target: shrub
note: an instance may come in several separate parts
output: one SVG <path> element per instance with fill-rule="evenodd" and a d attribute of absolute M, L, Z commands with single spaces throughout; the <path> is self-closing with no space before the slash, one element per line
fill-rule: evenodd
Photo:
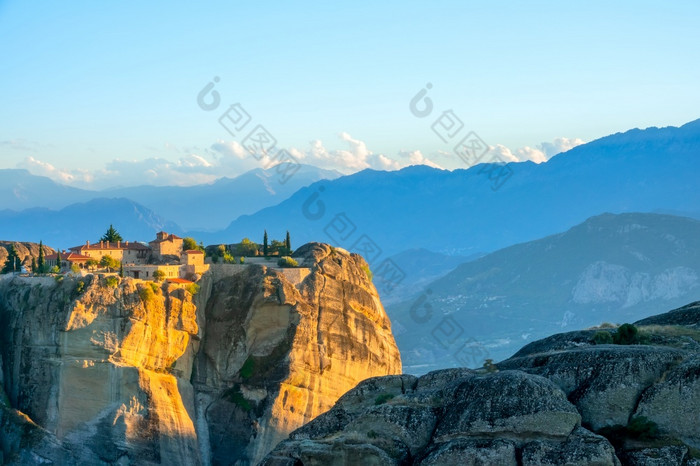
<path fill-rule="evenodd" d="M 106 255 L 101 257 L 100 264 L 101 266 L 110 269 L 118 269 L 121 265 L 120 261 L 119 261 L 109 256 Z"/>
<path fill-rule="evenodd" d="M 368 279 L 370 282 L 373 281 L 373 274 L 368 265 L 363 265 L 362 268 L 366 274 Z"/>
<path fill-rule="evenodd" d="M 620 326 L 612 337 L 615 344 L 624 345 L 629 345 L 638 343 L 639 341 L 638 329 L 634 325 L 626 323 Z"/>
<path fill-rule="evenodd" d="M 80 267 L 76 264 L 72 264 L 70 270 L 71 268 L 71 272 L 76 273 L 80 273 Z"/>
<path fill-rule="evenodd" d="M 185 289 L 191 294 L 194 296 L 195 295 L 199 292 L 200 288 L 200 286 L 199 285 L 195 283 L 190 283 L 192 284 L 188 284 Z"/>
<path fill-rule="evenodd" d="M 627 429 L 628 435 L 633 438 L 641 440 L 650 440 L 655 438 L 658 433 L 658 425 L 644 416 L 637 416 L 628 422 Z"/>
<path fill-rule="evenodd" d="M 54 266 L 50 269 L 50 273 L 55 274 L 56 274 L 60 273 L 60 269 L 59 266 Z"/>
<path fill-rule="evenodd" d="M 598 331 L 593 335 L 592 340 L 596 345 L 607 344 L 612 344 L 613 342 L 613 338 L 610 332 L 606 331 Z"/>
<path fill-rule="evenodd" d="M 105 278 L 105 283 L 108 287 L 115 288 L 117 287 L 119 283 L 119 279 L 117 277 L 113 276 L 109 276 Z"/>
<path fill-rule="evenodd" d="M 226 252 L 223 256 L 223 262 L 228 264 L 232 264 L 236 262 L 235 257 L 230 254 L 231 253 Z"/>
<path fill-rule="evenodd" d="M 164 271 L 160 270 L 157 270 L 153 272 L 153 276 L 154 280 L 158 281 L 162 281 L 165 277 L 166 275 Z"/>
<path fill-rule="evenodd" d="M 371 430 L 367 432 L 367 437 L 373 439 L 378 437 L 378 434 L 373 430 Z"/>
<path fill-rule="evenodd" d="M 385 393 L 376 397 L 375 401 L 375 405 L 381 405 L 394 398 L 394 395 L 389 393 Z"/>
<path fill-rule="evenodd" d="M 486 359 L 483 364 L 483 368 L 489 373 L 497 372 L 498 370 L 497 366 L 493 363 L 493 359 Z"/>
<path fill-rule="evenodd" d="M 294 259 L 288 256 L 284 256 L 279 259 L 277 263 L 279 267 L 288 268 L 298 267 L 298 262 Z"/>
<path fill-rule="evenodd" d="M 150 302 L 155 296 L 155 294 L 151 286 L 145 286 L 139 289 L 139 295 L 141 299 L 144 304 Z"/>
<path fill-rule="evenodd" d="M 81 280 L 82 281 L 78 281 L 76 285 L 75 292 L 78 295 L 82 293 L 84 291 L 85 287 L 85 282 Z"/>
<path fill-rule="evenodd" d="M 239 385 L 234 385 L 233 387 L 224 392 L 223 397 L 229 401 L 236 405 L 246 412 L 250 411 L 253 407 L 250 401 L 245 398 L 241 392 Z"/>
<path fill-rule="evenodd" d="M 242 379 L 246 380 L 252 377 L 255 369 L 255 362 L 251 355 L 249 356 L 244 363 L 239 372 Z"/>
<path fill-rule="evenodd" d="M 160 288 L 156 283 L 150 282 L 148 284 L 155 295 L 156 294 L 160 294 Z"/>
<path fill-rule="evenodd" d="M 241 256 L 243 257 L 240 257 L 239 262 L 240 264 L 244 264 L 245 262 L 245 257 Z"/>

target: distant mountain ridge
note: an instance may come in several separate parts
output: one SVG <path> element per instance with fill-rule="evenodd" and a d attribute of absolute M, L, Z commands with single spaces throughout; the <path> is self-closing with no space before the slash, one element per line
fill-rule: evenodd
<path fill-rule="evenodd" d="M 176 223 L 184 229 L 194 229 L 215 230 L 223 228 L 240 215 L 253 213 L 260 209 L 280 202 L 302 187 L 323 179 L 333 179 L 342 175 L 337 172 L 302 164 L 289 179 L 282 180 L 274 167 L 267 169 L 254 169 L 234 178 L 221 178 L 212 183 L 190 186 L 143 186 L 116 188 L 99 191 L 80 189 L 60 184 L 47 177 L 33 175 L 25 169 L 0 169 L 0 211 L 7 209 L 17 211 L 34 208 L 61 209 L 75 203 L 82 203 L 101 198 L 126 198 L 143 205 L 153 211 L 159 216 Z"/>
<path fill-rule="evenodd" d="M 505 248 L 464 264 L 425 287 L 423 297 L 387 306 L 406 367 L 419 366 L 427 369 L 456 363 L 450 359 L 456 348 L 446 348 L 430 334 L 445 318 L 460 331 L 459 341 L 473 339 L 495 360 L 503 359 L 529 341 L 555 332 L 596 325 L 606 321 L 617 323 L 631 322 L 650 315 L 660 308 L 672 308 L 700 298 L 700 220 L 657 214 L 627 213 L 617 215 L 605 214 L 594 217 L 562 233 Z"/>
<path fill-rule="evenodd" d="M 28 209 L 21 212 L 16 212 L 8 210 L 0 211 L 0 239 L 7 241 L 26 241 L 37 242 L 42 241 L 49 246 L 63 249 L 99 239 L 111 224 L 115 225 L 125 240 L 150 240 L 156 232 L 163 230 L 180 235 L 184 233 L 179 226 L 160 217 L 152 211 L 128 199 L 118 198 L 99 198 L 83 203 L 73 204 L 60 210 L 52 210 L 40 208 Z"/>
<path fill-rule="evenodd" d="M 676 211 L 695 212 L 700 204 L 700 192 L 697 188 L 697 175 L 700 171 L 700 119 L 679 127 L 636 129 L 608 136 L 559 154 L 546 163 L 536 164 L 531 162 L 511 163 L 512 176 L 495 192 L 482 164 L 465 170 L 446 171 L 423 166 L 413 166 L 391 172 L 367 170 L 331 181 L 321 181 L 300 190 L 284 202 L 251 215 L 243 215 L 221 232 L 203 235 L 205 242 L 214 243 L 226 238 L 241 237 L 265 229 L 280 232 L 292 228 L 298 241 L 318 240 L 318 231 L 325 232 L 322 240 L 362 253 L 362 249 L 354 246 L 362 235 L 367 235 L 386 257 L 406 249 L 423 248 L 442 253 L 466 255 L 491 251 L 513 244 L 536 239 L 571 227 L 601 212 L 646 212 L 671 209 Z M 340 223 L 348 227 L 341 235 L 337 230 Z"/>

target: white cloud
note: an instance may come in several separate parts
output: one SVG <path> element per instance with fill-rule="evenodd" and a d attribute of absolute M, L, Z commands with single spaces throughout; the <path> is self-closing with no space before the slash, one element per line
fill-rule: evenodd
<path fill-rule="evenodd" d="M 423 155 L 418 149 L 414 151 L 402 151 L 398 154 L 403 158 L 407 158 L 409 162 L 408 165 L 426 165 L 431 167 L 436 168 L 442 169 L 443 167 L 434 162 Z"/>
<path fill-rule="evenodd" d="M 585 144 L 583 140 L 578 138 L 568 138 L 563 137 L 555 139 L 553 142 L 544 142 L 539 146 L 541 150 L 545 153 L 548 159 L 555 155 L 569 150 L 579 145 Z"/>
<path fill-rule="evenodd" d="M 163 155 L 133 160 L 116 159 L 106 164 L 104 168 L 95 170 L 72 169 L 60 168 L 31 156 L 25 158 L 18 166 L 38 175 L 46 176 L 65 184 L 94 189 L 102 189 L 117 186 L 133 186 L 145 184 L 162 185 L 191 185 L 211 182 L 223 176 L 234 177 L 255 168 L 269 168 L 278 162 L 268 155 L 254 157 L 236 141 L 219 140 L 207 148 L 195 147 L 180 148 L 168 143 L 160 149 L 148 148 Z M 457 168 L 464 167 L 463 163 L 454 153 L 441 151 L 434 152 L 428 157 L 418 150 L 401 150 L 393 156 L 372 152 L 364 141 L 353 137 L 347 131 L 337 135 L 342 148 L 329 149 L 319 140 L 312 140 L 306 149 L 288 148 L 289 153 L 299 162 L 327 169 L 333 169 L 346 174 L 369 168 L 380 170 L 397 170 L 410 165 L 425 165 L 437 168 Z M 510 162 L 531 161 L 541 164 L 557 153 L 568 150 L 583 143 L 581 139 L 558 138 L 551 142 L 544 142 L 535 147 L 526 146 L 513 150 L 503 145 L 492 146 L 481 162 L 503 161 Z"/>

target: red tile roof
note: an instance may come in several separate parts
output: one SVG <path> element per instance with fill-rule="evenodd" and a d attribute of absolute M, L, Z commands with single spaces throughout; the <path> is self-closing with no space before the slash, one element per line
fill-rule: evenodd
<path fill-rule="evenodd" d="M 118 243 L 112 242 L 104 242 L 102 243 L 86 244 L 69 248 L 71 251 L 94 250 L 112 250 L 116 249 L 123 250 L 148 250 L 149 248 L 143 244 L 136 242 L 122 242 Z"/>
<path fill-rule="evenodd" d="M 188 254 L 203 254 L 205 253 L 199 250 L 186 250 L 185 253 Z"/>
<path fill-rule="evenodd" d="M 91 259 L 90 257 L 74 253 L 68 253 L 64 252 L 60 254 L 62 260 L 66 260 L 70 262 L 86 261 Z M 46 260 L 57 260 L 57 254 L 55 253 L 44 256 Z"/>
<path fill-rule="evenodd" d="M 166 282 L 178 284 L 190 284 L 195 282 L 188 280 L 180 278 L 169 278 L 165 280 L 167 281 Z"/>
<path fill-rule="evenodd" d="M 173 234 L 170 234 L 166 237 L 161 239 L 157 238 L 154 240 L 149 242 L 149 244 L 158 243 L 168 241 L 179 240 L 183 238 Z M 160 233 L 165 233 L 163 232 L 162 232 Z"/>

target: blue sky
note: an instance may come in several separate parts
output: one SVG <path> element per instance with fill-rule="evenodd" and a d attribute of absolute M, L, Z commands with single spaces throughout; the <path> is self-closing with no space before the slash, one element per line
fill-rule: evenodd
<path fill-rule="evenodd" d="M 464 165 L 429 128 L 439 112 L 450 109 L 495 150 L 517 159 L 549 157 L 554 150 L 634 127 L 679 125 L 700 117 L 700 28 L 700 2 L 487 2 L 207 2 L 193 6 L 178 2 L 58 2 L 0 1 L 0 168 L 22 167 L 77 185 L 193 183 L 254 168 L 260 162 L 241 152 L 239 144 L 216 121 L 227 105 L 238 102 L 286 148 L 305 162 L 349 172 L 365 167 L 390 168 L 421 161 L 453 169 Z M 429 118 L 417 118 L 408 111 L 408 101 L 430 81 L 435 111 Z M 217 75 L 222 107 L 208 113 L 197 106 L 196 94 Z"/>

